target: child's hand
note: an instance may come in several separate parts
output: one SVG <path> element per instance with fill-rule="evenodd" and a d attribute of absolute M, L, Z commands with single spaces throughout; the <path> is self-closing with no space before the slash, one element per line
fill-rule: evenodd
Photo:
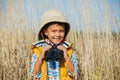
<path fill-rule="evenodd" d="M 43 60 L 45 56 L 45 52 L 51 48 L 51 46 L 49 45 L 44 46 L 46 47 L 42 47 L 42 49 L 41 53 L 40 58 Z"/>
<path fill-rule="evenodd" d="M 67 53 L 67 49 L 62 45 L 59 45 L 57 48 L 61 50 L 63 50 L 64 54 L 64 58 L 67 58 L 68 57 Z"/>

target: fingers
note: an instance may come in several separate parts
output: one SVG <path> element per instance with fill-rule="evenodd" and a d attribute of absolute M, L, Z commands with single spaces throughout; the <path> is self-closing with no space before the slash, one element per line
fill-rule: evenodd
<path fill-rule="evenodd" d="M 64 54 L 64 58 L 68 57 L 67 53 L 67 49 L 62 45 L 60 45 L 59 44 L 58 49 L 63 50 Z"/>
<path fill-rule="evenodd" d="M 51 46 L 49 45 L 45 45 L 47 46 L 42 47 L 41 55 L 42 59 L 45 57 L 45 52 L 51 48 Z"/>
<path fill-rule="evenodd" d="M 67 50 L 63 45 L 59 45 L 57 48 L 61 50 L 66 51 Z"/>
<path fill-rule="evenodd" d="M 44 46 L 46 47 L 42 47 L 44 51 L 48 50 L 52 47 L 49 45 Z"/>

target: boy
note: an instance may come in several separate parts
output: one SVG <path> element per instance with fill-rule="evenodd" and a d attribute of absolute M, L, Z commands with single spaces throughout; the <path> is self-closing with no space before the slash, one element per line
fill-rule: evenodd
<path fill-rule="evenodd" d="M 39 41 L 35 43 L 33 43 L 32 48 L 34 54 L 32 56 L 31 62 L 30 73 L 36 78 L 40 78 L 40 80 L 73 80 L 77 78 L 78 65 L 77 58 L 73 50 L 72 49 L 72 44 L 66 41 L 65 40 L 68 33 L 70 29 L 70 25 L 69 24 L 66 20 L 64 16 L 57 10 L 49 10 L 51 11 L 47 11 L 43 16 L 41 20 L 40 28 L 41 28 L 38 35 Z"/>

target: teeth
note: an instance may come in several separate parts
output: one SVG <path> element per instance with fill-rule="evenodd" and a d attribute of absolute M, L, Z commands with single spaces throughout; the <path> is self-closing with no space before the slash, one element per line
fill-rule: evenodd
<path fill-rule="evenodd" d="M 59 38 L 53 38 L 56 39 L 61 39 Z"/>
<path fill-rule="evenodd" d="M 61 39 L 59 38 L 53 38 L 56 39 Z"/>

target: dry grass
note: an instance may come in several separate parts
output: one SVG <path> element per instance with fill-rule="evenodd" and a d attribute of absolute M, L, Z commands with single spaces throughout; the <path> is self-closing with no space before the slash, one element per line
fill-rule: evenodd
<path fill-rule="evenodd" d="M 113 35 L 115 36 L 113 38 L 110 31 L 109 34 L 105 33 L 100 33 L 88 32 L 90 33 L 84 32 L 70 32 L 70 33 L 67 40 L 74 43 L 74 48 L 79 52 L 77 53 L 79 57 L 78 56 L 79 61 L 80 77 L 84 80 L 119 80 L 120 78 L 120 53 L 120 34 Z M 1 58 L 0 67 L 0 79 L 3 80 L 28 80 L 30 79 L 29 72 L 29 65 L 31 53 L 30 47 L 31 43 L 37 40 L 38 39 L 34 37 L 38 34 L 35 34 L 32 30 L 26 29 L 25 33 L 21 28 L 10 27 L 6 29 L 1 27 L 0 30 L 0 54 L 1 52 L 0 60 Z"/>
<path fill-rule="evenodd" d="M 80 75 L 79 80 L 120 80 L 120 33 L 118 32 L 117 32 L 113 34 L 111 31 L 110 24 L 110 20 L 117 26 L 120 27 L 119 20 L 118 20 L 112 15 L 112 18 L 109 18 L 109 17 L 106 11 L 108 8 L 107 4 L 105 0 L 100 1 L 102 2 L 103 11 L 104 23 L 103 25 L 103 21 L 99 22 L 95 22 L 97 21 L 93 20 L 99 18 L 99 16 L 95 10 L 89 9 L 92 3 L 91 0 L 90 1 L 90 4 L 86 3 L 90 0 L 80 0 L 80 5 L 85 5 L 82 7 L 80 7 L 81 12 L 80 15 L 82 14 L 82 18 L 84 19 L 84 23 L 82 27 L 84 28 L 83 32 L 77 31 L 71 31 L 68 36 L 67 40 L 74 43 L 73 47 L 77 52 L 79 64 L 79 71 Z M 32 54 L 30 49 L 31 43 L 37 41 L 37 35 L 28 23 L 24 15 L 23 16 L 24 11 L 22 6 L 17 12 L 16 7 L 12 6 L 12 1 L 7 1 L 7 5 L 8 12 L 7 16 L 3 16 L 2 11 L 0 11 L 0 80 L 30 80 L 29 70 L 29 66 L 31 55 Z M 77 22 L 73 25 L 81 26 L 82 25 L 78 25 L 79 21 L 75 21 Z M 93 27 L 97 27 L 96 31 L 95 33 Z M 96 21 L 92 24 L 92 20 Z M 114 14 L 111 11 L 109 14 Z M 97 2 L 98 1 L 94 2 L 97 3 Z M 117 21 L 118 23 L 115 22 Z"/>
<path fill-rule="evenodd" d="M 69 39 L 70 41 L 75 43 L 74 47 L 76 47 L 74 48 L 78 51 L 79 59 L 79 67 L 81 72 L 80 73 L 81 76 L 83 80 L 89 80 L 87 79 L 92 80 L 118 80 L 120 79 L 119 75 L 120 77 L 120 48 L 119 50 L 120 46 L 120 41 L 119 43 L 120 38 L 120 34 L 117 34 L 113 37 L 110 32 L 109 34 L 105 33 L 102 32 L 98 34 L 93 32 L 94 33 L 88 33 L 84 32 L 86 33 L 78 33 L 78 36 L 75 37 L 75 34 L 70 34 L 73 35 L 69 37 Z M 116 39 L 113 38 L 117 37 L 116 38 Z M 74 39 L 76 40 L 71 40 Z"/>

